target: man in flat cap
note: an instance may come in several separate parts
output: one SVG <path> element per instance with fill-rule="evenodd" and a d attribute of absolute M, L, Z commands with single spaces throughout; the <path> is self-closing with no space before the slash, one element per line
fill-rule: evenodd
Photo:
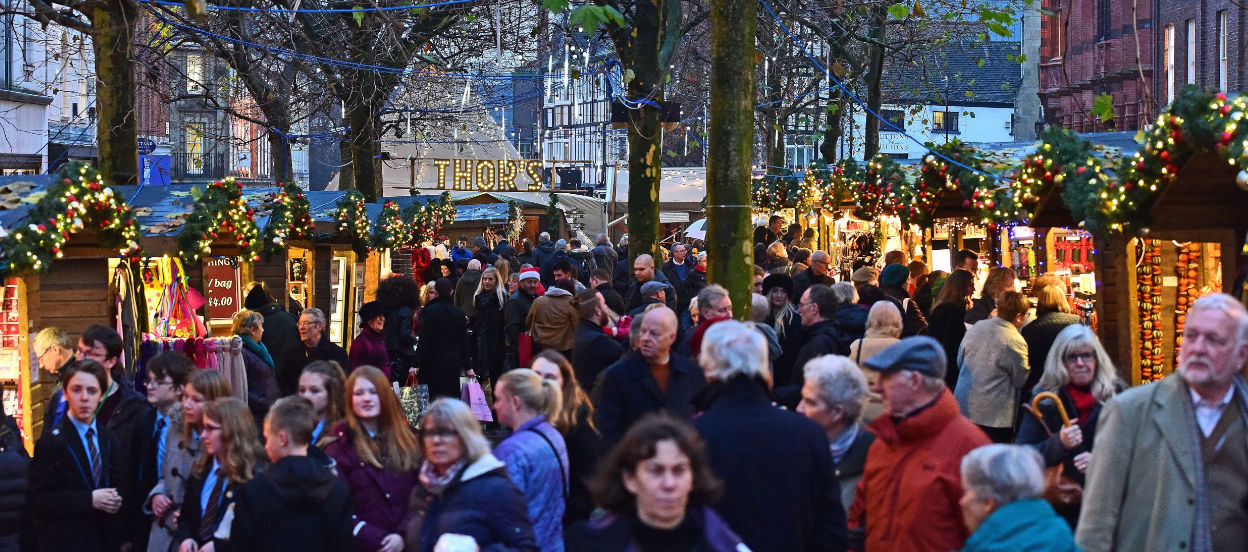
<path fill-rule="evenodd" d="M 863 476 L 858 485 L 848 519 L 853 550 L 925 552 L 961 549 L 968 535 L 963 522 L 959 502 L 963 494 L 960 473 L 961 459 L 971 450 L 991 442 L 983 432 L 961 414 L 956 401 L 945 385 L 946 358 L 939 342 L 925 335 L 903 339 L 863 362 L 864 367 L 880 374 L 870 390 L 882 396 L 885 412 L 867 427 L 877 437 L 868 452 Z"/>

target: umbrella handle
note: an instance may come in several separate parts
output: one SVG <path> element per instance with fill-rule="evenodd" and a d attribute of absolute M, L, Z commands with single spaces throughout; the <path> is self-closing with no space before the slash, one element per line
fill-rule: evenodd
<path fill-rule="evenodd" d="M 1063 426 L 1068 427 L 1073 425 L 1059 397 L 1055 394 L 1051 392 L 1040 392 L 1032 399 L 1030 407 L 1031 412 L 1043 425 L 1044 421 L 1042 413 L 1040 412 L 1039 405 L 1043 400 L 1048 399 L 1053 401 L 1063 422 Z"/>

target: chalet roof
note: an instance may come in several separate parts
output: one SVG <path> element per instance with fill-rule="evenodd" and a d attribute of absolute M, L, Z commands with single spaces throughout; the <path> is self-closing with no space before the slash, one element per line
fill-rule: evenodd
<path fill-rule="evenodd" d="M 926 104 L 945 103 L 947 97 L 949 105 L 986 104 L 1013 105 L 1021 83 L 1021 65 L 1012 58 L 1020 54 L 1020 43 L 1009 41 L 961 41 L 948 44 L 941 48 L 928 51 L 913 59 L 896 59 L 886 68 L 882 86 L 886 103 L 907 104 L 919 103 Z"/>

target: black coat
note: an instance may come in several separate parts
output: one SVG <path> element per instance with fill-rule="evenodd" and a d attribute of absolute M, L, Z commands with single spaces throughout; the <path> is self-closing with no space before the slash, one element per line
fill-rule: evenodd
<path fill-rule="evenodd" d="M 29 474 L 29 498 L 34 539 L 30 550 L 56 552 L 65 551 L 110 552 L 118 549 L 122 541 L 122 514 L 108 514 L 92 507 L 92 492 L 98 487 L 92 479 L 90 457 L 68 415 L 56 427 L 37 442 Z M 97 422 L 96 427 L 104 482 L 98 488 L 117 487 L 124 502 L 142 502 L 138 496 L 127 496 L 118 483 L 118 458 L 121 452 L 108 429 Z"/>
<path fill-rule="evenodd" d="M 508 359 L 508 367 L 517 367 L 518 341 L 519 334 L 524 331 L 528 315 L 536 296 L 527 293 L 521 289 L 517 289 L 508 299 L 504 309 L 504 334 L 506 347 L 505 354 Z"/>
<path fill-rule="evenodd" d="M 643 284 L 634 280 L 630 283 L 626 296 L 626 308 L 631 311 L 644 303 L 646 298 L 642 296 L 640 289 Z M 668 285 L 665 294 L 665 304 L 675 312 L 678 298 L 678 293 L 662 272 L 656 270 L 654 274 L 654 280 Z"/>
<path fill-rule="evenodd" d="M 602 243 L 592 248 L 591 253 L 597 267 L 606 269 L 609 272 L 613 273 L 616 267 L 619 257 L 616 251 L 607 243 Z"/>
<path fill-rule="evenodd" d="M 615 339 L 605 333 L 599 325 L 589 320 L 581 320 L 575 332 L 571 356 L 571 360 L 578 383 L 587 394 L 592 393 L 596 381 L 600 373 L 616 362 L 620 360 L 623 352 L 623 346 Z"/>
<path fill-rule="evenodd" d="M 390 368 L 392 380 L 402 383 L 406 380 L 409 369 L 417 366 L 415 350 L 416 338 L 412 331 L 412 325 L 414 313 L 410 307 L 404 306 L 399 306 L 386 312 L 386 320 L 382 330 L 388 357 L 391 363 Z"/>
<path fill-rule="evenodd" d="M 349 368 L 348 355 L 344 349 L 331 341 L 326 334 L 322 334 L 321 338 L 316 347 L 309 348 L 301 341 L 297 341 L 295 345 L 285 351 L 280 360 L 275 359 L 279 366 L 277 373 L 278 384 L 283 396 L 294 394 L 297 390 L 298 380 L 304 367 L 315 361 L 326 360 L 332 360 L 338 362 L 345 371 Z"/>
<path fill-rule="evenodd" d="M 247 383 L 247 404 L 258 425 L 262 427 L 264 419 L 273 403 L 281 397 L 273 368 L 257 355 L 244 346 L 242 350 Z"/>
<path fill-rule="evenodd" d="M 651 373 L 647 362 L 640 352 L 634 352 L 613 364 L 601 373 L 595 386 L 593 403 L 596 409 L 596 425 L 603 436 L 604 450 L 608 450 L 615 445 L 631 425 L 643 415 L 650 412 L 664 410 L 678 418 L 689 419 L 696 413 L 692 401 L 706 384 L 702 369 L 685 358 L 675 354 L 669 356 L 670 371 L 667 394 L 663 394 Z"/>
<path fill-rule="evenodd" d="M 844 551 L 847 545 L 846 517 L 825 432 L 816 423 L 794 412 L 783 410 L 771 404 L 764 383 L 753 378 L 738 376 L 725 383 L 712 383 L 706 389 L 708 409 L 692 421 L 705 442 L 710 466 L 725 483 L 725 492 L 714 507 L 753 551 Z"/>
<path fill-rule="evenodd" d="M 973 325 L 982 320 L 992 317 L 992 312 L 996 309 L 995 300 L 991 297 L 982 297 L 973 300 L 973 305 L 967 312 L 964 318 L 964 322 L 968 325 Z"/>
<path fill-rule="evenodd" d="M 818 276 L 813 273 L 813 269 L 808 268 L 793 276 L 793 293 L 790 298 L 796 305 L 806 289 L 815 284 L 822 284 L 830 286 L 836 282 L 828 275 Z"/>
<path fill-rule="evenodd" d="M 946 303 L 935 307 L 928 319 L 929 324 L 928 335 L 936 339 L 941 343 L 946 355 L 946 375 L 945 380 L 950 389 L 955 388 L 959 372 L 957 360 L 960 346 L 967 329 L 964 323 L 967 311 L 961 303 Z"/>
<path fill-rule="evenodd" d="M 500 304 L 497 294 L 492 292 L 483 292 L 475 297 L 474 303 L 475 311 L 473 322 L 477 345 L 475 373 L 479 376 L 488 376 L 495 380 L 502 373 L 505 349 L 504 328 L 504 305 Z"/>
<path fill-rule="evenodd" d="M 1022 388 L 1020 398 L 1032 397 L 1032 389 L 1043 374 L 1048 355 L 1058 334 L 1069 325 L 1082 323 L 1080 317 L 1074 314 L 1057 312 L 1047 312 L 1037 316 L 1034 320 L 1023 327 L 1020 332 L 1028 347 L 1028 361 L 1029 370 L 1026 382 Z"/>
<path fill-rule="evenodd" d="M 465 369 L 469 354 L 469 346 L 466 315 L 452 303 L 450 297 L 438 297 L 425 306 L 421 313 L 421 324 L 419 344 L 417 351 L 421 369 L 418 376 L 421 384 L 427 384 L 431 400 L 440 397 L 460 398 L 459 375 Z"/>
<path fill-rule="evenodd" d="M 579 266 L 579 262 L 570 257 L 565 250 L 556 250 L 549 256 L 544 258 L 540 267 L 540 278 L 543 285 L 548 288 L 554 285 L 554 265 L 561 261 L 565 261 L 574 266 Z"/>
<path fill-rule="evenodd" d="M 156 482 L 155 464 L 147 461 L 145 451 L 150 451 L 154 447 L 152 425 L 145 425 L 144 420 L 154 420 L 153 409 L 145 398 L 125 385 L 119 384 L 116 393 L 105 399 L 97 417 L 97 424 L 107 427 L 117 448 L 116 464 L 117 476 L 114 483 L 125 498 L 144 496 Z M 125 500 L 119 513 L 122 529 L 121 542 L 145 542 L 150 530 L 150 518 L 143 514 L 141 499 Z"/>
<path fill-rule="evenodd" d="M 1103 405 L 1095 402 L 1086 420 L 1081 421 L 1075 420 L 1078 416 L 1073 400 L 1064 386 L 1056 391 L 1072 421 L 1078 423 L 1083 434 L 1081 446 L 1067 451 L 1061 443 L 1058 432 L 1062 426 L 1062 421 L 1052 401 L 1041 402 L 1040 409 L 1045 419 L 1044 427 L 1031 413 L 1024 413 L 1015 443 L 1022 445 L 1030 445 L 1040 452 L 1047 466 L 1053 466 L 1061 463 L 1065 465 L 1063 473 L 1071 477 L 1082 486 L 1084 482 L 1084 475 L 1074 468 L 1073 458 L 1079 454 L 1091 451 L 1094 444 L 1099 418 Z M 1045 427 L 1052 431 L 1051 435 L 1046 431 Z M 1107 455 L 1118 451 L 1106 451 Z M 1027 406 L 1034 396 L 1028 398 Z"/>
<path fill-rule="evenodd" d="M 615 267 L 612 277 L 612 287 L 622 296 L 627 296 L 630 284 L 633 278 L 632 267 L 632 261 L 629 260 L 626 255 L 622 255 Z"/>
<path fill-rule="evenodd" d="M 20 534 L 23 529 L 23 516 L 26 510 L 29 471 L 31 459 L 23 445 L 20 433 L 13 419 L 0 412 L 0 537 L 12 537 Z"/>
<path fill-rule="evenodd" d="M 602 294 L 606 306 L 613 312 L 618 315 L 627 312 L 623 298 L 612 286 L 609 282 L 599 285 L 596 289 Z"/>
<path fill-rule="evenodd" d="M 175 547 L 187 539 L 192 539 L 201 545 L 207 542 L 199 539 L 200 530 L 206 523 L 215 529 L 237 497 L 237 492 L 241 485 L 231 481 L 226 482 L 221 498 L 221 502 L 213 519 L 204 519 L 204 513 L 201 509 L 201 496 L 204 489 L 205 479 L 205 474 L 192 474 L 188 480 L 186 489 L 178 520 L 178 527 L 174 541 Z M 210 463 L 205 471 L 212 468 Z"/>
<path fill-rule="evenodd" d="M 692 274 L 696 272 L 697 260 L 687 257 L 684 264 L 685 268 L 685 278 L 681 279 L 676 269 L 675 261 L 670 260 L 662 264 L 661 269 L 669 284 L 676 289 L 677 297 L 677 308 L 676 312 L 681 312 L 687 309 L 692 296 L 686 284 Z"/>
<path fill-rule="evenodd" d="M 256 311 L 264 317 L 264 332 L 261 341 L 272 354 L 278 354 L 289 350 L 300 342 L 297 317 L 286 311 L 276 302 L 270 302 Z M 281 361 L 275 357 L 274 361 L 280 365 Z M 346 369 L 347 365 L 344 363 L 342 368 Z"/>
<path fill-rule="evenodd" d="M 486 455 L 463 469 L 454 481 L 448 484 L 440 495 L 433 495 L 419 485 L 412 491 L 410 509 L 413 519 L 409 527 L 405 544 L 408 551 L 431 552 L 440 536 L 449 532 L 473 537 L 481 550 L 538 551 L 524 495 L 510 479 L 506 467 L 491 455 Z"/>
<path fill-rule="evenodd" d="M 906 290 L 899 287 L 882 287 L 881 289 L 886 296 L 896 300 L 901 308 L 903 316 L 903 329 L 901 337 L 908 337 L 916 335 L 926 335 L 928 330 L 928 323 L 925 316 L 916 301 L 912 300 Z"/>
<path fill-rule="evenodd" d="M 228 547 L 231 552 L 264 552 L 280 550 L 294 550 L 314 552 L 347 552 L 353 549 L 351 517 L 351 498 L 347 485 L 323 464 L 307 456 L 288 456 L 273 464 L 267 471 L 241 486 L 235 497 L 235 514 Z"/>

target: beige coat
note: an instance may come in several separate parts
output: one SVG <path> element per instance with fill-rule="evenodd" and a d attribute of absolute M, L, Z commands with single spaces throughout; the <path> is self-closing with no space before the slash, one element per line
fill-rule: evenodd
<path fill-rule="evenodd" d="M 1158 383 L 1130 389 L 1108 402 L 1100 415 L 1093 457 L 1087 476 L 1076 542 L 1086 552 L 1182 551 L 1190 549 L 1195 520 L 1195 464 L 1197 456 L 1184 404 L 1192 401 L 1188 387 L 1176 373 Z M 1232 402 L 1223 415 L 1238 415 L 1238 407 Z M 1243 380 L 1236 378 L 1241 394 L 1245 389 Z"/>
<path fill-rule="evenodd" d="M 156 485 L 147 496 L 143 508 L 145 513 L 151 515 L 151 498 L 158 494 L 164 494 L 172 500 L 174 505 L 164 519 L 153 519 L 149 535 L 148 552 L 166 552 L 177 549 L 174 537 L 176 531 L 173 527 L 171 517 L 179 510 L 184 498 L 186 483 L 201 449 L 201 443 L 197 435 L 192 434 L 190 445 L 182 445 L 182 419 L 180 406 L 175 406 L 170 415 L 170 424 L 166 436 L 166 456 L 162 467 L 161 476 Z"/>
<path fill-rule="evenodd" d="M 566 352 L 571 349 L 574 335 L 579 319 L 577 307 L 573 305 L 571 294 L 562 289 L 551 287 L 545 295 L 536 299 L 530 309 L 526 322 L 534 341 L 543 347 Z"/>

